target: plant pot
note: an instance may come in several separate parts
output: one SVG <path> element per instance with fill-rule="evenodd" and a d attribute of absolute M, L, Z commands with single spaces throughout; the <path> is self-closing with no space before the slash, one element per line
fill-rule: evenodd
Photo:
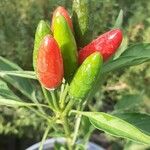
<path fill-rule="evenodd" d="M 63 138 L 54 138 L 46 140 L 43 146 L 43 150 L 53 150 L 54 143 L 56 142 L 60 143 L 64 143 L 65 141 L 65 139 Z M 87 150 L 104 150 L 104 149 L 96 144 L 95 144 L 91 142 L 89 142 L 88 145 Z M 38 150 L 39 146 L 40 146 L 40 142 L 38 143 L 37 143 L 33 145 L 26 149 L 27 150 Z"/>

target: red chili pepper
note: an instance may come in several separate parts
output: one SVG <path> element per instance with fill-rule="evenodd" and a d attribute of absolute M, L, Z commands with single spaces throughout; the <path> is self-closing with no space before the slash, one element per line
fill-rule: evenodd
<path fill-rule="evenodd" d="M 116 29 L 109 31 L 101 35 L 96 39 L 94 40 L 79 51 L 79 63 L 81 64 L 88 56 L 96 51 L 100 52 L 103 57 L 104 62 L 105 61 L 109 59 L 115 52 L 120 45 L 122 41 L 122 31 L 119 29 Z"/>
<path fill-rule="evenodd" d="M 48 89 L 53 89 L 57 87 L 61 84 L 63 77 L 64 73 L 63 68 L 63 61 L 60 50 L 57 43 L 53 37 L 49 35 L 46 35 L 43 40 L 39 49 L 37 61 L 37 73 L 39 80 L 44 87 Z"/>
<path fill-rule="evenodd" d="M 53 14 L 52 21 L 51 29 L 53 32 L 53 18 L 54 18 L 59 15 L 62 15 L 66 20 L 72 31 L 73 31 L 73 26 L 71 18 L 68 12 L 64 7 L 60 6 L 58 7 L 57 7 Z"/>

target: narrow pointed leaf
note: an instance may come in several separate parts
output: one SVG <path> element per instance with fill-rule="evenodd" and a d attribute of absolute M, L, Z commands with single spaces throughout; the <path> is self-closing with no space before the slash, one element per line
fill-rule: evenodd
<path fill-rule="evenodd" d="M 23 94 L 30 99 L 32 99 L 34 102 L 36 98 L 35 97 L 35 90 L 33 84 L 30 80 L 26 79 L 16 76 L 4 75 L 3 73 L 3 76 L 1 76 L 2 79 L 6 81 L 21 92 Z M 0 69 L 1 73 L 3 71 L 23 71 L 17 64 L 13 63 L 10 61 L 0 56 Z"/>
<path fill-rule="evenodd" d="M 6 75 L 14 76 L 18 76 L 19 77 L 33 79 L 37 79 L 34 71 L 0 71 L 0 77 L 2 77 Z"/>
<path fill-rule="evenodd" d="M 108 61 L 109 62 L 105 63 L 102 69 L 102 73 L 105 74 L 111 71 L 118 70 L 116 69 L 121 69 L 127 67 L 137 65 L 147 61 L 150 61 L 150 43 L 141 43 L 139 44 L 138 44 L 128 47 L 117 59 Z"/>
<path fill-rule="evenodd" d="M 0 98 L 4 98 L 17 99 L 18 97 L 12 92 L 4 81 L 0 80 Z"/>
<path fill-rule="evenodd" d="M 125 120 L 126 121 L 135 126 L 145 133 L 149 135 L 150 135 L 150 116 L 149 114 L 139 113 L 115 113 L 112 115 L 114 115 L 120 118 L 121 119 Z"/>
<path fill-rule="evenodd" d="M 121 137 L 127 139 L 140 143 L 146 144 L 150 144 L 150 136 L 149 136 L 145 134 L 137 128 L 131 124 L 115 116 L 107 114 L 108 113 L 98 112 L 78 112 L 81 114 L 88 117 L 95 128 L 96 128 L 105 132 L 109 134 L 117 137 Z"/>
<path fill-rule="evenodd" d="M 114 107 L 116 109 L 114 111 L 118 112 L 118 111 L 133 110 L 135 107 L 140 105 L 143 99 L 142 95 L 136 94 L 128 94 L 130 95 L 125 95 L 116 103 Z"/>
<path fill-rule="evenodd" d="M 13 107 L 24 106 L 28 107 L 29 106 L 38 106 L 38 104 L 30 103 L 21 102 L 21 100 L 17 99 L 16 100 L 3 98 L 0 97 L 0 106 L 6 106 Z"/>
<path fill-rule="evenodd" d="M 121 9 L 117 18 L 115 24 L 113 28 L 121 28 L 123 21 L 123 10 Z"/>
<path fill-rule="evenodd" d="M 125 35 L 124 34 L 122 42 L 119 48 L 114 55 L 113 60 L 118 59 L 123 52 L 127 49 L 128 45 L 128 37 Z"/>

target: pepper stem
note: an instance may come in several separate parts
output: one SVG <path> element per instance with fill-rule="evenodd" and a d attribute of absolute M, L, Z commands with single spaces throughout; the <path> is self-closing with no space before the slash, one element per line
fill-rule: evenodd
<path fill-rule="evenodd" d="M 71 98 L 64 111 L 63 112 L 63 113 L 66 117 L 66 113 L 67 115 L 68 113 L 71 109 L 75 102 L 73 98 Z"/>
<path fill-rule="evenodd" d="M 53 104 L 55 108 L 58 112 L 60 111 L 59 104 L 58 106 L 57 100 L 55 95 L 55 91 L 54 90 L 50 90 L 50 93 L 52 98 Z"/>
<path fill-rule="evenodd" d="M 63 118 L 63 125 L 66 136 L 67 142 L 67 146 L 69 150 L 73 150 L 72 140 L 70 139 L 72 139 L 71 134 L 70 126 L 69 125 L 68 119 L 65 115 Z"/>
<path fill-rule="evenodd" d="M 65 102 L 68 90 L 69 85 L 67 83 L 66 85 L 62 93 L 61 92 L 60 101 L 60 106 L 63 110 L 65 106 Z"/>
<path fill-rule="evenodd" d="M 47 91 L 42 85 L 42 90 L 45 98 L 51 110 L 52 109 L 55 113 L 56 111 L 54 107 L 52 102 L 51 101 L 50 94 L 49 96 L 49 91 Z"/>
<path fill-rule="evenodd" d="M 48 126 L 46 129 L 41 142 L 40 145 L 40 146 L 39 150 L 42 150 L 43 148 L 44 143 L 48 135 L 49 131 L 51 127 L 52 126 Z"/>

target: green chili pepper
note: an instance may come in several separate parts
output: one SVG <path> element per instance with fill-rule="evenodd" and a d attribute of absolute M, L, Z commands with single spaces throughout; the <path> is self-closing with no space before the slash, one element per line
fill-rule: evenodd
<path fill-rule="evenodd" d="M 50 28 L 48 24 L 43 20 L 41 20 L 38 25 L 36 30 L 35 37 L 34 45 L 33 58 L 33 66 L 35 71 L 36 71 L 37 61 L 38 51 L 42 40 L 47 34 L 51 34 Z"/>
<path fill-rule="evenodd" d="M 64 76 L 67 81 L 70 81 L 72 78 L 78 66 L 77 52 L 77 48 L 75 40 L 72 32 L 66 20 L 62 15 L 59 15 L 53 18 L 53 33 L 54 37 L 56 40 L 61 50 L 63 58 L 64 68 Z"/>
<path fill-rule="evenodd" d="M 70 88 L 69 92 L 70 96 L 78 100 L 83 99 L 88 96 L 88 95 L 90 91 L 93 87 L 99 75 L 103 60 L 102 61 L 102 56 L 97 52 L 96 52 L 87 57 L 86 59 L 79 68 L 76 73 L 70 85 Z"/>
<path fill-rule="evenodd" d="M 89 43 L 93 38 L 92 34 L 93 28 L 93 18 L 92 13 L 90 8 L 92 4 L 91 5 L 91 0 L 74 0 L 73 2 L 73 6 L 72 11 L 73 9 L 73 15 L 72 20 L 73 18 L 73 23 L 75 35 L 76 40 L 79 47 L 82 47 Z"/>

